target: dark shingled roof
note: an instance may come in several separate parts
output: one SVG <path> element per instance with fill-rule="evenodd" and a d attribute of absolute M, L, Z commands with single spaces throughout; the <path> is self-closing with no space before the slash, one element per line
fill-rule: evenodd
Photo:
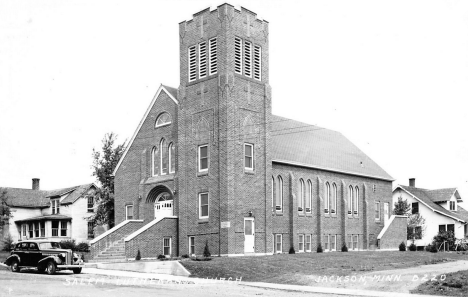
<path fill-rule="evenodd" d="M 405 186 L 399 185 L 399 187 L 400 187 L 413 195 L 418 198 L 423 202 L 433 209 L 442 213 L 449 216 L 454 217 L 466 222 L 466 218 L 463 212 L 464 211 L 453 212 L 446 209 L 440 205 L 436 203 L 437 202 L 432 199 L 432 194 L 433 190 L 429 190 L 420 188 Z M 437 195 L 433 197 L 437 199 Z M 462 209 L 460 206 L 457 207 Z M 447 199 L 448 200 L 451 198 Z"/>
<path fill-rule="evenodd" d="M 71 193 L 60 204 L 68 203 L 72 203 L 81 196 L 84 192 L 84 187 L 87 191 L 91 186 L 94 186 L 94 184 L 87 184 L 83 185 L 66 188 L 55 190 L 37 190 L 17 188 L 0 187 L 0 193 L 6 190 L 7 194 L 7 205 L 14 207 L 35 207 L 40 208 L 49 206 L 50 197 L 58 196 L 62 196 L 68 193 Z M 76 194 L 73 191 L 78 190 Z M 78 193 L 81 193 L 78 197 Z"/>
<path fill-rule="evenodd" d="M 272 161 L 283 162 L 335 171 L 387 180 L 393 180 L 393 178 L 363 152 L 340 133 L 335 131 L 273 115 L 272 118 Z"/>
<path fill-rule="evenodd" d="M 455 188 L 448 188 L 444 189 L 428 190 L 427 190 L 429 195 L 430 195 L 431 200 L 435 202 L 442 202 L 449 201 L 457 189 Z"/>
<path fill-rule="evenodd" d="M 78 199 L 84 195 L 90 188 L 94 188 L 95 187 L 93 183 L 89 184 L 87 184 L 78 186 L 75 188 L 73 192 L 72 192 L 65 198 L 61 201 L 61 204 L 66 204 L 73 203 Z"/>
<path fill-rule="evenodd" d="M 178 89 L 176 88 L 171 87 L 164 85 L 162 85 L 176 100 L 177 98 Z"/>

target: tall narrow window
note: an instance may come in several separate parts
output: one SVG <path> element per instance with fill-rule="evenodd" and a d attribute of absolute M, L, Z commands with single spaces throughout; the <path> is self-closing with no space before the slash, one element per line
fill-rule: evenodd
<path fill-rule="evenodd" d="M 66 237 L 67 235 L 67 221 L 61 221 L 61 222 L 60 226 L 61 224 L 60 236 Z"/>
<path fill-rule="evenodd" d="M 33 234 L 34 230 L 33 228 L 33 224 L 31 221 L 28 226 L 28 228 L 29 238 L 33 238 Z"/>
<path fill-rule="evenodd" d="M 160 159 L 161 175 L 163 175 L 167 174 L 168 170 L 168 163 L 167 148 L 165 144 L 165 140 L 163 138 L 160 143 L 160 147 L 159 152 L 160 150 Z"/>
<path fill-rule="evenodd" d="M 27 224 L 22 224 L 22 236 L 25 237 L 27 236 Z"/>
<path fill-rule="evenodd" d="M 324 238 L 324 249 L 325 251 L 329 251 L 330 249 L 330 237 L 329 235 L 325 235 Z"/>
<path fill-rule="evenodd" d="M 282 211 L 283 197 L 283 181 L 281 177 L 282 176 L 278 176 L 278 181 L 276 195 L 276 211 Z"/>
<path fill-rule="evenodd" d="M 245 41 L 244 44 L 244 74 L 248 77 L 252 77 L 252 44 L 249 42 Z"/>
<path fill-rule="evenodd" d="M 311 235 L 306 235 L 306 241 L 305 248 L 306 252 L 311 252 Z"/>
<path fill-rule="evenodd" d="M 335 183 L 333 183 L 332 188 L 331 212 L 333 214 L 335 214 L 337 209 L 337 187 Z"/>
<path fill-rule="evenodd" d="M 297 197 L 298 201 L 297 200 L 298 207 L 298 211 L 301 212 L 303 211 L 303 205 L 305 189 L 304 181 L 301 178 L 299 181 L 299 192 Z"/>
<path fill-rule="evenodd" d="M 163 252 L 165 256 L 170 257 L 171 255 L 171 238 L 163 238 Z"/>
<path fill-rule="evenodd" d="M 353 243 L 352 248 L 353 250 L 357 250 L 358 248 L 358 235 L 354 235 L 352 236 L 353 238 Z"/>
<path fill-rule="evenodd" d="M 348 197 L 348 215 L 352 215 L 353 203 L 353 187 L 351 186 L 349 186 Z"/>
<path fill-rule="evenodd" d="M 307 182 L 306 203 L 305 202 L 306 213 L 311 213 L 312 211 L 312 183 L 309 179 Z"/>
<path fill-rule="evenodd" d="M 254 169 L 254 164 L 253 166 L 254 158 L 254 148 L 253 144 L 245 143 L 244 144 L 244 165 L 245 169 L 252 170 Z"/>
<path fill-rule="evenodd" d="M 190 236 L 189 239 L 189 255 L 195 255 L 195 238 L 194 236 Z"/>
<path fill-rule="evenodd" d="M 40 237 L 45 237 L 45 222 L 43 221 L 41 222 L 40 223 Z"/>
<path fill-rule="evenodd" d="M 275 210 L 275 179 L 276 178 L 272 177 L 272 186 L 271 190 L 272 206 L 272 210 Z"/>
<path fill-rule="evenodd" d="M 189 74 L 188 72 L 189 78 L 189 82 L 196 80 L 197 76 L 196 61 L 196 48 L 195 46 L 191 46 L 188 50 L 189 62 Z"/>
<path fill-rule="evenodd" d="M 359 189 L 356 185 L 355 190 L 353 198 L 354 196 L 354 202 L 353 211 L 354 215 L 358 215 L 359 203 Z"/>
<path fill-rule="evenodd" d="M 204 219 L 209 217 L 209 198 L 208 193 L 200 193 L 199 196 L 199 217 L 200 219 Z"/>
<path fill-rule="evenodd" d="M 39 237 L 40 233 L 39 224 L 39 222 L 35 222 L 34 225 L 35 237 Z"/>
<path fill-rule="evenodd" d="M 242 39 L 235 37 L 235 66 L 235 73 L 242 74 Z"/>
<path fill-rule="evenodd" d="M 87 212 L 94 212 L 94 198 L 93 196 L 89 196 L 87 199 Z"/>
<path fill-rule="evenodd" d="M 217 39 L 215 38 L 213 38 L 209 40 L 209 75 L 216 74 L 217 72 Z"/>
<path fill-rule="evenodd" d="M 375 219 L 376 221 L 380 221 L 380 203 L 379 201 L 375 201 Z"/>
<path fill-rule="evenodd" d="M 159 173 L 159 164 L 158 151 L 158 147 L 154 146 L 156 147 L 153 147 L 151 155 L 152 161 L 152 176 L 157 176 Z"/>
<path fill-rule="evenodd" d="M 257 80 L 261 80 L 261 64 L 262 54 L 261 47 L 257 45 L 255 45 L 254 48 L 254 78 Z"/>
<path fill-rule="evenodd" d="M 326 192 L 325 203 L 325 207 L 324 211 L 325 213 L 329 213 L 330 207 L 330 194 L 331 196 L 330 190 L 330 186 L 328 182 L 326 184 Z"/>
<path fill-rule="evenodd" d="M 299 252 L 304 252 L 304 235 L 300 234 L 298 240 L 299 238 L 298 242 L 299 248 Z"/>
<path fill-rule="evenodd" d="M 198 147 L 198 171 L 200 172 L 204 172 L 208 171 L 209 162 L 208 145 L 203 145 Z"/>
<path fill-rule="evenodd" d="M 207 73 L 207 53 L 206 42 L 201 42 L 198 47 L 199 59 L 199 78 L 203 78 L 206 77 Z"/>
<path fill-rule="evenodd" d="M 332 251 L 336 251 L 336 235 L 331 235 L 330 242 L 330 250 Z"/>
<path fill-rule="evenodd" d="M 412 205 L 412 214 L 416 214 L 419 213 L 419 203 L 417 202 L 413 202 Z"/>
<path fill-rule="evenodd" d="M 59 221 L 52 221 L 52 235 L 53 237 L 57 237 L 59 233 L 58 231 L 59 229 Z"/>
<path fill-rule="evenodd" d="M 126 220 L 132 220 L 133 218 L 133 206 L 131 205 L 127 205 L 126 208 Z"/>
<path fill-rule="evenodd" d="M 169 173 L 174 173 L 175 171 L 175 147 L 173 143 L 170 143 L 169 146 L 168 150 L 169 152 Z"/>
<path fill-rule="evenodd" d="M 60 212 L 60 199 L 53 199 L 52 201 L 51 199 L 52 214 L 59 214 Z"/>
<path fill-rule="evenodd" d="M 275 253 L 282 253 L 282 234 L 276 234 L 275 237 Z"/>
<path fill-rule="evenodd" d="M 94 226 L 93 222 L 88 222 L 88 231 L 87 229 L 88 233 L 87 231 L 88 236 L 88 239 L 93 239 L 94 237 Z"/>

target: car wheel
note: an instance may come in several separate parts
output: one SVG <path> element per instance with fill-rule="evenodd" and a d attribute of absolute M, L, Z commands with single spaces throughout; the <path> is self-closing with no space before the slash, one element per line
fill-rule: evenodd
<path fill-rule="evenodd" d="M 49 261 L 47 265 L 47 274 L 51 275 L 55 274 L 56 270 L 56 266 L 54 262 L 53 261 Z"/>
<path fill-rule="evenodd" d="M 74 268 L 76 269 L 72 269 L 73 273 L 76 274 L 80 274 L 82 270 L 82 268 Z"/>
<path fill-rule="evenodd" d="M 19 262 L 16 260 L 12 260 L 10 267 L 11 267 L 11 271 L 14 272 L 20 272 Z"/>

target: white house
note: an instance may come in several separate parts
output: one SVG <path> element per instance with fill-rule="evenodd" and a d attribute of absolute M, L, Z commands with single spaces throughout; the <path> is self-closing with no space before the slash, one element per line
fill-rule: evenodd
<path fill-rule="evenodd" d="M 94 237 L 94 226 L 85 219 L 93 215 L 95 206 L 94 201 L 93 194 L 97 187 L 93 183 L 62 189 L 48 191 L 40 190 L 39 185 L 39 179 L 34 178 L 32 189 L 0 187 L 0 193 L 5 191 L 7 198 L 6 202 L 11 211 L 11 217 L 3 233 L 4 238 L 9 234 L 15 242 L 27 239 L 50 239 L 56 241 L 71 239 L 75 239 L 77 243 L 90 240 Z"/>
<path fill-rule="evenodd" d="M 459 205 L 460 202 L 463 202 L 461 196 L 456 188 L 439 189 L 431 190 L 419 188 L 415 187 L 415 179 L 409 179 L 409 186 L 398 185 L 393 191 L 393 208 L 399 197 L 411 204 L 412 214 L 419 213 L 425 219 L 425 223 L 422 236 L 414 239 L 417 246 L 425 246 L 431 243 L 434 236 L 440 231 L 452 231 L 457 239 L 461 239 L 466 237 L 468 233 L 467 227 L 468 217 L 468 212 Z M 412 239 L 408 239 L 408 244 L 412 243 Z"/>

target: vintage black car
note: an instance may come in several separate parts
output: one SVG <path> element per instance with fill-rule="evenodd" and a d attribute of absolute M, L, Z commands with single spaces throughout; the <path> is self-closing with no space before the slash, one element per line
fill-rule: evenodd
<path fill-rule="evenodd" d="M 84 263 L 81 256 L 67 249 L 61 249 L 60 244 L 56 242 L 33 240 L 18 242 L 5 262 L 5 264 L 10 266 L 12 272 L 20 272 L 20 268 L 37 268 L 38 272 L 43 272 L 47 271 L 48 274 L 55 274 L 56 271 L 65 270 L 71 270 L 76 274 L 81 273 Z"/>

